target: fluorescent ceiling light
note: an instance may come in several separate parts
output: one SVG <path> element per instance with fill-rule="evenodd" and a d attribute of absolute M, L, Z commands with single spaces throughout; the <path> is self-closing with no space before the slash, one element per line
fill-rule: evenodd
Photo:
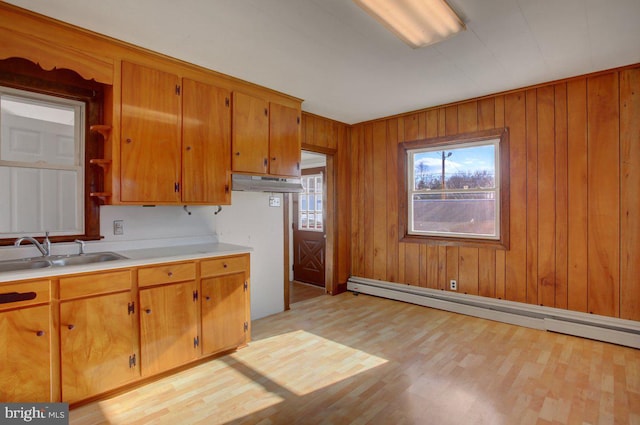
<path fill-rule="evenodd" d="M 447 3 L 443 0 L 352 0 L 359 6 L 413 48 L 423 47 L 443 40 L 461 31 L 466 29 L 465 25 Z"/>

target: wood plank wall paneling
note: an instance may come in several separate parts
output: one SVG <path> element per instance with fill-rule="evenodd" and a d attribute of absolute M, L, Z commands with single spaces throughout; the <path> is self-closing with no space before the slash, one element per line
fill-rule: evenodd
<path fill-rule="evenodd" d="M 635 320 L 640 320 L 640 181 L 640 66 L 635 66 L 430 109 L 352 126 L 350 142 L 351 167 L 351 270 L 353 275 L 433 288 L 448 289 L 450 279 L 457 279 L 459 292 Z M 506 250 L 401 243 L 397 234 L 398 207 L 397 144 L 408 141 L 508 126 L 510 141 L 510 248 Z"/>
<path fill-rule="evenodd" d="M 621 198 L 621 259 L 620 316 L 627 319 L 640 320 L 640 237 L 640 221 L 637 216 L 640 209 L 640 75 L 640 69 L 623 70 L 620 79 L 620 105 L 621 109 L 620 130 L 621 184 L 620 192 Z"/>
<path fill-rule="evenodd" d="M 334 244 L 335 260 L 333 265 L 334 269 L 334 287 L 332 293 L 338 293 L 346 289 L 346 283 L 351 273 L 350 265 L 351 259 L 351 229 L 354 228 L 351 223 L 352 217 L 350 213 L 351 191 L 350 169 L 352 168 L 352 153 L 350 149 L 350 127 L 343 123 L 303 112 L 301 123 L 301 137 L 303 149 L 333 155 L 335 196 L 334 203 Z M 384 139 L 380 146 L 386 145 Z"/>

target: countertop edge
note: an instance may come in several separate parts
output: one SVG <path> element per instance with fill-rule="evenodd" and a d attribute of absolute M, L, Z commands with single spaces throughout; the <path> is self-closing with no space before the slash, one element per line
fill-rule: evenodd
<path fill-rule="evenodd" d="M 38 269 L 0 272 L 0 286 L 4 283 L 28 280 L 53 278 L 66 275 L 72 275 L 84 273 L 97 272 L 158 264 L 211 258 L 250 253 L 254 250 L 249 247 L 223 243 L 203 244 L 129 250 L 113 251 L 127 258 L 127 259 L 109 261 L 84 265 L 78 265 L 59 267 L 50 267 Z"/>

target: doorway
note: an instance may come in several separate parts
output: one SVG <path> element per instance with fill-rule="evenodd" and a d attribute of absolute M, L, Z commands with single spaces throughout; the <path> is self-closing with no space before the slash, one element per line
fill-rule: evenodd
<path fill-rule="evenodd" d="M 325 288 L 325 268 L 326 250 L 325 243 L 326 237 L 324 221 L 324 184 L 326 172 L 326 167 L 302 168 L 302 184 L 304 192 L 293 194 L 293 215 L 293 280 Z"/>
<path fill-rule="evenodd" d="M 321 153 L 302 151 L 301 174 L 304 192 L 297 194 L 291 194 L 288 210 L 289 246 L 288 262 L 290 265 L 285 290 L 285 310 L 291 303 L 321 295 L 331 291 L 330 286 L 333 282 L 331 273 L 332 267 L 332 262 L 329 254 L 333 251 L 330 244 L 331 224 L 331 215 L 327 213 L 331 203 L 328 187 L 331 183 L 331 177 L 326 173 L 332 171 L 331 161 L 332 157 Z"/>

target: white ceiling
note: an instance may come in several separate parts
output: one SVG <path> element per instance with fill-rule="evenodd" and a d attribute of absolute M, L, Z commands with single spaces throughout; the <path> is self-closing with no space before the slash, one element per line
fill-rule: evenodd
<path fill-rule="evenodd" d="M 9 0 L 8 2 L 45 15 L 304 99 L 303 110 L 351 124 L 381 117 L 596 71 L 640 62 L 640 0 L 449 0 L 466 24 L 468 30 L 439 44 L 416 50 L 411 49 L 358 8 L 351 0 L 103 0 Z"/>

